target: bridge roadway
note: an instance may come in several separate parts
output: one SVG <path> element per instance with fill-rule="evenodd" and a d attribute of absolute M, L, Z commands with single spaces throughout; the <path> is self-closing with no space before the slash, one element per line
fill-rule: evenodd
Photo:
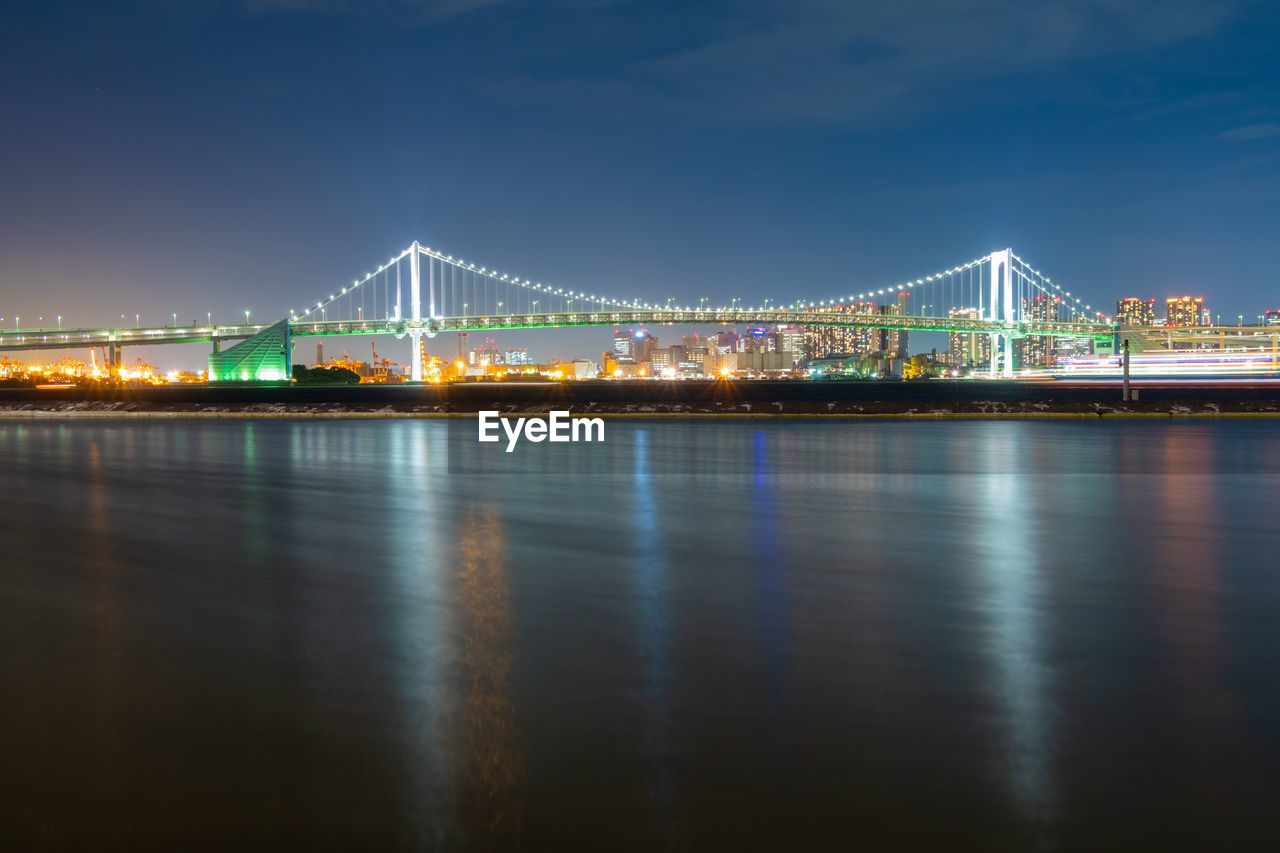
<path fill-rule="evenodd" d="M 416 323 L 405 320 L 348 320 L 292 321 L 293 337 L 315 337 L 368 335 L 405 335 L 412 329 L 423 329 L 429 335 L 449 332 L 518 330 L 536 328 L 683 325 L 790 325 L 987 334 L 1006 333 L 1014 337 L 1037 336 L 1087 337 L 1104 340 L 1116 334 L 1115 328 L 1090 322 L 1034 322 L 1018 323 L 964 318 L 858 314 L 842 312 L 769 309 L 647 310 L 519 314 L 435 318 Z M 270 323 L 180 327 L 0 330 L 0 351 L 67 349 L 87 347 L 236 342 L 265 330 Z M 1276 348 L 1280 343 L 1280 326 L 1221 326 L 1175 327 L 1156 326 L 1121 329 L 1120 335 L 1141 336 L 1147 349 L 1174 344 L 1202 344 Z"/>
<path fill-rule="evenodd" d="M 869 315 L 843 312 L 771 310 L 682 310 L 649 309 L 620 311 L 516 314 L 436 318 L 415 323 L 405 320 L 348 320 L 292 321 L 291 326 L 293 337 L 312 337 L 387 334 L 400 336 L 419 328 L 430 334 L 467 331 L 490 331 L 557 327 L 683 325 L 787 325 L 973 333 L 1010 333 L 1017 337 L 1032 335 L 1111 337 L 1113 330 L 1095 323 L 1065 322 L 1006 323 L 1002 321 L 893 315 Z M 0 351 L 12 351 L 95 347 L 228 342 L 247 338 L 268 328 L 269 323 L 178 327 L 75 329 L 33 329 L 0 331 Z"/>

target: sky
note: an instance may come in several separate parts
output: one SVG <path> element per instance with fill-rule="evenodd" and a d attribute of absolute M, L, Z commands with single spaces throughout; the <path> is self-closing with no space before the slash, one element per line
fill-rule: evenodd
<path fill-rule="evenodd" d="M 325 295 L 417 240 L 455 256 L 564 288 L 648 300 L 785 302 L 895 284 L 1007 246 L 1088 302 L 1111 309 L 1119 296 L 1201 295 L 1224 321 L 1280 305 L 1280 4 L 1229 0 L 1066 0 L 1054 3 L 987 0 L 668 2 L 664 0 L 212 0 L 64 3 L 8 4 L 0 17 L 0 322 L 61 314 L 63 325 L 102 326 L 128 319 L 274 318 Z M 611 329 L 496 334 L 499 345 L 527 345 L 536 358 L 592 356 L 609 347 Z M 204 350 L 187 346 L 162 357 L 202 367 Z"/>

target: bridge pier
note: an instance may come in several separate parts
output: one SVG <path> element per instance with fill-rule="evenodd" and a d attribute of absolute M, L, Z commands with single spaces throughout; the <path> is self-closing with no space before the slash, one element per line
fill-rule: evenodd
<path fill-rule="evenodd" d="M 419 329 L 409 329 L 409 336 L 411 343 L 411 371 L 410 380 L 414 382 L 421 382 L 423 378 L 422 343 L 423 330 Z"/>
<path fill-rule="evenodd" d="M 111 341 L 108 346 L 107 353 L 107 366 L 108 374 L 113 377 L 118 377 L 123 363 L 122 354 L 122 345 L 117 341 Z"/>
<path fill-rule="evenodd" d="M 991 356 L 990 369 L 990 377 L 995 378 L 1013 378 L 1013 357 L 1012 336 L 1006 333 L 993 333 L 989 335 Z"/>
<path fill-rule="evenodd" d="M 221 352 L 220 345 L 220 338 L 216 337 L 212 338 L 212 354 L 218 354 Z"/>
<path fill-rule="evenodd" d="M 1012 250 L 1006 249 L 991 253 L 986 260 L 989 267 L 988 319 L 1012 324 L 1019 309 L 1014 302 L 1012 280 Z M 1012 336 L 1008 331 L 992 333 L 991 338 L 991 376 L 1009 378 L 1013 377 L 1013 359 Z"/>

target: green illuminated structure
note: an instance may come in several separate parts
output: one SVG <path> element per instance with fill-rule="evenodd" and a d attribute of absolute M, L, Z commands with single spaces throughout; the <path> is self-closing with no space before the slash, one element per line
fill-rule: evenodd
<path fill-rule="evenodd" d="M 215 352 L 209 356 L 208 369 L 209 382 L 286 381 L 290 378 L 291 347 L 291 334 L 289 320 L 283 320 L 222 352 Z"/>

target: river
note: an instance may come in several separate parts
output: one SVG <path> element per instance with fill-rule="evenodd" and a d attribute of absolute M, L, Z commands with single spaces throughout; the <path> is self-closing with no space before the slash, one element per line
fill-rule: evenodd
<path fill-rule="evenodd" d="M 1277 425 L 1267 421 L 955 421 L 688 420 L 608 421 L 603 444 L 479 444 L 470 420 L 62 420 L 0 421 L 3 503 L 0 585 L 0 831 L 13 847 L 227 847 L 235 844 L 368 849 L 898 849 L 1223 846 L 1265 841 L 1280 805 L 1280 461 Z"/>

